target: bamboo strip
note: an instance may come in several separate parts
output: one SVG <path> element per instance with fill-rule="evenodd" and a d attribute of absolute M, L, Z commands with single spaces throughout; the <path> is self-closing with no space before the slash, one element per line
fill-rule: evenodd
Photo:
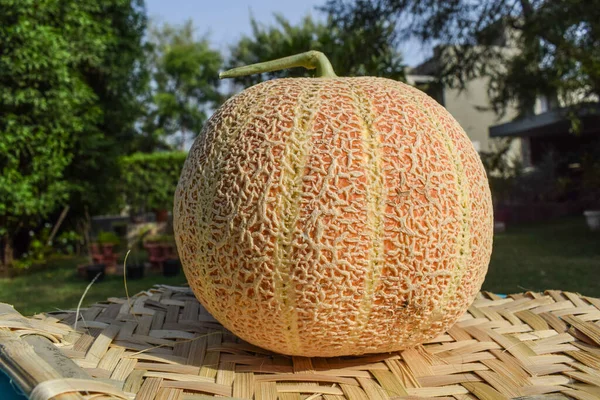
<path fill-rule="evenodd" d="M 17 343 L 26 343 L 36 335 L 56 352 L 71 359 L 75 368 L 82 367 L 88 372 L 81 382 L 89 391 L 89 382 L 104 384 L 129 399 L 196 400 L 214 397 L 244 399 L 316 400 L 450 398 L 461 400 L 517 398 L 528 399 L 600 398 L 600 300 L 560 291 L 515 294 L 502 298 L 482 291 L 464 316 L 447 332 L 422 345 L 396 353 L 333 358 L 282 357 L 238 339 L 216 322 L 198 302 L 188 288 L 158 286 L 131 297 L 131 310 L 126 299 L 113 298 L 84 310 L 77 333 L 67 323 L 74 324 L 74 314 L 69 311 L 59 311 L 27 318 L 0 312 L 0 332 L 9 332 Z M 105 398 L 111 394 L 81 391 L 59 395 L 90 399 Z M 65 383 L 63 375 L 50 378 Z"/>
<path fill-rule="evenodd" d="M 82 379 L 90 379 L 89 375 L 54 347 L 47 338 L 34 335 L 22 338 L 7 328 L 0 328 L 0 366 L 19 387 L 27 394 L 31 394 L 36 387 L 45 381 L 57 379 L 67 376 Z M 5 304 L 0 304 L 0 315 L 22 317 L 13 307 Z M 56 400 L 68 400 L 81 399 L 80 394 L 68 393 L 64 394 L 60 393 L 56 395 Z"/>
<path fill-rule="evenodd" d="M 256 400 L 277 400 L 278 396 L 277 390 L 277 386 L 275 382 L 260 382 L 262 383 L 257 383 L 255 396 Z"/>

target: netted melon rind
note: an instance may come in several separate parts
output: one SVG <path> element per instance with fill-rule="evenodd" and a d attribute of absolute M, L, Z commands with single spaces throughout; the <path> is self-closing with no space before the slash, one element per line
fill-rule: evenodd
<path fill-rule="evenodd" d="M 250 343 L 284 354 L 308 356 L 335 356 L 393 351 L 427 341 L 448 329 L 467 309 L 482 285 L 491 253 L 493 221 L 490 190 L 482 163 L 464 131 L 445 109 L 418 89 L 384 78 L 297 78 L 268 81 L 246 90 L 228 101 L 213 115 L 191 149 L 175 195 L 174 225 L 178 249 L 188 281 L 202 304 L 228 329 Z"/>

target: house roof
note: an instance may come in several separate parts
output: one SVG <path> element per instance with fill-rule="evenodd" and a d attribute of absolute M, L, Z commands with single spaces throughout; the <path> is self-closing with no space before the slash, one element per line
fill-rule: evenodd
<path fill-rule="evenodd" d="M 510 122 L 496 125 L 489 127 L 489 137 L 527 137 L 544 136 L 563 135 L 569 133 L 571 126 L 571 121 L 569 117 L 569 113 L 572 109 L 566 108 L 555 109 L 539 114 L 530 116 Z M 582 126 L 581 134 L 585 134 L 600 133 L 600 103 L 591 103 L 580 106 L 572 111 L 580 118 Z"/>
<path fill-rule="evenodd" d="M 439 68 L 437 56 L 429 58 L 424 61 L 420 64 L 410 69 L 410 74 L 416 75 L 435 76 Z"/>

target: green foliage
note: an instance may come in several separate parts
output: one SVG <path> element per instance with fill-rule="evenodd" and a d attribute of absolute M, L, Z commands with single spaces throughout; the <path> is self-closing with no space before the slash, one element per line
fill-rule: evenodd
<path fill-rule="evenodd" d="M 78 51 L 86 58 L 86 62 L 76 66 L 73 73 L 81 76 L 96 96 L 95 106 L 100 114 L 97 124 L 85 126 L 82 134 L 73 135 L 73 159 L 65 173 L 71 185 L 70 199 L 71 215 L 82 217 L 86 206 L 90 214 L 114 211 L 119 175 L 118 158 L 134 151 L 139 132 L 135 124 L 143 114 L 143 107 L 140 98 L 148 86 L 149 80 L 145 57 L 145 46 L 141 42 L 146 33 L 147 19 L 143 0 L 85 0 L 72 3 L 69 8 L 75 14 L 80 7 L 87 30 L 80 33 L 82 42 Z"/>
<path fill-rule="evenodd" d="M 486 171 L 494 203 L 501 203 L 507 201 L 510 197 L 514 190 L 515 183 L 522 170 L 522 164 L 513 156 L 511 156 L 511 151 L 512 138 L 497 138 L 491 141 L 490 147 L 490 151 L 480 153 L 481 160 Z"/>
<path fill-rule="evenodd" d="M 175 243 L 175 239 L 173 235 L 159 234 L 155 234 L 157 235 L 150 235 L 145 238 L 144 239 L 144 243 L 166 244 L 173 244 Z"/>
<path fill-rule="evenodd" d="M 28 270 L 34 267 L 38 267 L 43 266 L 52 255 L 74 255 L 81 242 L 81 237 L 76 231 L 64 231 L 51 242 L 48 240 L 50 239 L 51 225 L 47 223 L 37 232 L 29 231 L 30 241 L 28 251 L 22 254 L 14 260 L 12 266 L 18 270 Z"/>
<path fill-rule="evenodd" d="M 299 25 L 294 26 L 281 15 L 275 15 L 276 26 L 262 26 L 252 17 L 252 35 L 242 37 L 238 43 L 231 48 L 231 57 L 228 68 L 271 60 L 304 52 L 310 50 L 317 50 L 322 52 L 329 58 L 337 75 L 344 76 L 372 75 L 404 80 L 404 69 L 400 55 L 396 49 L 396 38 L 392 24 L 384 19 L 380 19 L 367 29 L 353 30 L 340 23 L 335 23 L 331 18 L 325 23 L 316 22 L 309 16 L 305 17 Z M 249 86 L 268 79 L 278 77 L 309 76 L 315 72 L 298 68 L 244 77 L 235 78 L 235 82 L 244 86 Z"/>
<path fill-rule="evenodd" d="M 12 279 L 0 279 L 0 292 L 2 296 L 2 301 L 14 305 L 16 309 L 24 315 L 31 315 L 35 313 L 52 311 L 58 309 L 65 310 L 70 309 L 75 310 L 89 282 L 76 275 L 76 267 L 90 262 L 84 258 L 70 257 L 53 257 L 44 269 L 33 273 L 22 274 Z M 97 282 L 86 295 L 82 307 L 87 307 L 115 296 L 126 297 L 122 276 L 108 274 L 102 282 Z M 141 280 L 127 280 L 129 295 L 141 292 L 157 284 L 174 285 L 185 285 L 186 279 L 183 274 L 173 277 L 166 277 L 161 273 L 151 271 Z M 131 254 L 127 261 L 128 265 L 133 262 Z M 118 263 L 122 265 L 123 259 L 119 258 Z M 6 393 L 1 397 L 6 398 Z"/>
<path fill-rule="evenodd" d="M 68 1 L 0 0 L 0 134 L 0 266 L 10 264 L 12 257 L 12 239 L 17 232 L 34 226 L 64 204 L 70 203 L 72 215 L 81 215 L 86 206 L 93 212 L 101 210 L 111 203 L 111 185 L 118 172 L 116 159 L 133 138 L 139 88 L 143 86 L 143 69 L 139 63 L 142 54 L 141 39 L 146 25 L 142 0 L 96 0 Z"/>
<path fill-rule="evenodd" d="M 574 151 L 546 148 L 544 157 L 533 167 L 523 168 L 522 164 L 515 159 L 511 158 L 509 152 L 510 140 L 501 140 L 492 151 L 481 154 L 482 161 L 487 172 L 493 198 L 496 204 L 526 204 L 550 202 L 561 202 L 575 199 L 582 200 L 588 206 L 597 208 L 600 203 L 600 140 L 590 140 L 583 146 Z"/>
<path fill-rule="evenodd" d="M 67 255 L 74 255 L 77 251 L 79 247 L 82 243 L 82 236 L 75 231 L 71 230 L 63 232 L 57 236 L 53 244 L 54 248 L 61 253 Z"/>
<path fill-rule="evenodd" d="M 358 0 L 329 0 L 325 9 L 335 20 L 355 29 L 367 29 L 382 18 L 393 18 L 398 22 L 396 31 L 403 37 L 416 39 L 429 44 L 441 44 L 440 52 L 441 62 L 432 67 L 444 84 L 461 88 L 473 77 L 484 76 L 489 78 L 489 94 L 495 111 L 502 115 L 509 105 L 515 106 L 522 115 L 531 113 L 537 96 L 545 96 L 556 103 L 559 98 L 565 105 L 573 105 L 585 101 L 597 101 L 600 90 L 600 8 L 597 3 L 584 0 L 484 0 L 475 2 L 470 0 L 376 0 L 372 1 Z"/>
<path fill-rule="evenodd" d="M 29 250 L 21 255 L 18 259 L 14 260 L 14 267 L 21 270 L 28 269 L 37 264 L 43 264 L 47 258 L 53 251 L 52 245 L 49 241 L 50 230 L 51 226 L 47 223 L 39 232 L 35 233 L 31 230 L 29 233 L 31 239 L 30 241 Z"/>
<path fill-rule="evenodd" d="M 64 171 L 73 159 L 71 138 L 83 133 L 87 126 L 98 122 L 101 113 L 95 105 L 96 96 L 80 74 L 73 74 L 73 65 L 84 62 L 85 55 L 76 48 L 82 44 L 75 38 L 83 28 L 77 19 L 71 29 L 58 29 L 52 15 L 60 10 L 58 6 L 44 2 L 38 7 L 34 6 L 35 1 L 3 2 L 0 6 L 3 10 L 0 26 L 0 109 L 0 169 L 0 226 L 12 232 L 15 227 L 44 217 L 67 199 L 70 187 L 67 181 L 63 179 Z"/>
<path fill-rule="evenodd" d="M 60 254 L 65 255 L 74 255 L 78 247 L 81 243 L 81 236 L 74 231 L 64 231 L 53 240 L 55 241 L 50 242 L 51 225 L 47 223 L 37 232 L 29 231 L 30 241 L 28 251 L 22 254 L 14 260 L 12 266 L 18 270 L 28 270 L 35 266 L 36 267 L 43 266 L 51 256 Z"/>
<path fill-rule="evenodd" d="M 509 181 L 511 185 L 507 200 L 519 203 L 533 203 L 556 202 L 563 200 L 571 181 L 562 172 L 558 167 L 565 164 L 565 157 L 554 152 L 550 152 L 530 171 L 520 171 Z"/>
<path fill-rule="evenodd" d="M 490 146 L 491 150 L 487 152 L 481 152 L 480 156 L 485 169 L 488 175 L 497 176 L 505 178 L 515 175 L 517 170 L 521 167 L 515 158 L 511 157 L 510 151 L 513 140 L 512 138 L 496 138 L 491 140 Z"/>
<path fill-rule="evenodd" d="M 158 152 L 149 154 L 143 153 L 136 153 L 121 159 L 122 179 L 122 190 L 127 204 L 137 211 L 142 210 L 151 210 L 172 209 L 175 190 L 187 155 L 183 152 Z"/>
<path fill-rule="evenodd" d="M 102 231 L 98 233 L 97 242 L 102 245 L 103 244 L 111 244 L 116 246 L 120 244 L 120 239 L 114 232 Z"/>
<path fill-rule="evenodd" d="M 219 82 L 218 73 L 223 59 L 218 51 L 211 49 L 206 38 L 195 38 L 193 24 L 189 21 L 181 26 L 173 26 L 166 24 L 159 27 L 155 26 L 150 29 L 149 36 L 150 44 L 148 54 L 152 83 L 146 95 L 146 108 L 143 123 L 142 135 L 138 138 L 137 149 L 146 152 L 174 147 L 183 149 L 187 141 L 199 134 L 206 119 L 210 107 L 220 102 L 221 96 L 217 90 Z M 166 141 L 170 137 L 170 142 Z"/>

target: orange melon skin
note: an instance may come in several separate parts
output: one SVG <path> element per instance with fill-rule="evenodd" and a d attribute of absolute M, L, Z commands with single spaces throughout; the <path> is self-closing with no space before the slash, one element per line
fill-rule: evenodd
<path fill-rule="evenodd" d="M 188 282 L 199 300 L 221 324 L 247 342 L 278 353 L 303 356 L 337 356 L 396 351 L 424 342 L 446 331 L 465 312 L 482 285 L 491 253 L 493 228 L 491 197 L 485 171 L 473 146 L 461 127 L 442 106 L 416 88 L 389 79 L 369 78 L 302 78 L 271 80 L 251 87 L 226 102 L 210 119 L 188 155 L 175 196 L 174 227 L 178 249 Z"/>

